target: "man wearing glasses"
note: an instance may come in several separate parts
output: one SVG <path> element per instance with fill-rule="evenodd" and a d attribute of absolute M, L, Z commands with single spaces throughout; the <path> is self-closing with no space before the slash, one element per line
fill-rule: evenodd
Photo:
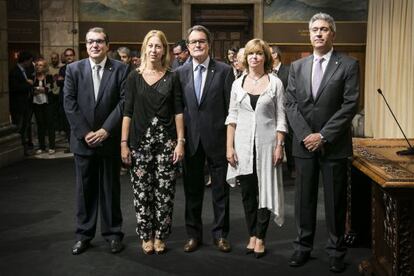
<path fill-rule="evenodd" d="M 231 87 L 234 77 L 231 67 L 210 57 L 209 53 L 211 42 L 211 36 L 209 30 L 203 26 L 197 25 L 190 28 L 187 33 L 187 45 L 193 60 L 178 69 L 177 73 L 181 86 L 185 105 L 184 114 L 186 133 L 186 154 L 184 162 L 184 186 L 186 202 L 185 207 L 185 218 L 188 240 L 184 247 L 185 252 L 196 251 L 202 242 L 202 232 L 203 226 L 201 217 L 204 191 L 204 167 L 206 159 L 211 177 L 211 187 L 213 202 L 214 218 L 212 231 L 213 241 L 220 251 L 225 252 L 231 251 L 231 246 L 227 239 L 229 228 L 229 189 L 226 180 L 227 165 L 226 154 L 226 128 L 224 124 L 228 111 Z"/>
<path fill-rule="evenodd" d="M 185 40 L 180 40 L 174 45 L 173 50 L 174 60 L 172 64 L 172 69 L 175 70 L 186 63 L 188 63 L 191 61 L 190 54 L 187 47 L 186 42 Z"/>
<path fill-rule="evenodd" d="M 123 250 L 122 240 L 123 234 L 121 230 L 122 222 L 122 216 L 120 206 L 120 141 L 122 112 L 124 99 L 124 83 L 128 72 L 126 64 L 107 58 L 107 53 L 109 49 L 109 41 L 104 29 L 96 27 L 89 30 L 86 35 L 86 45 L 88 56 L 90 57 L 67 65 L 64 89 L 64 108 L 71 127 L 71 136 L 70 143 L 71 149 L 74 154 L 76 178 L 76 211 L 77 215 L 76 226 L 76 242 L 72 249 L 72 254 L 77 255 L 85 251 L 89 246 L 95 235 L 97 220 L 98 208 L 101 212 L 101 233 L 105 240 L 109 242 L 111 253 L 117 253 Z"/>

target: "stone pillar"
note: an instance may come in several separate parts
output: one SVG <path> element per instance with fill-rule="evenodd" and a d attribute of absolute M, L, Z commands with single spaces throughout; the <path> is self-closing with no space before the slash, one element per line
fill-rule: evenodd
<path fill-rule="evenodd" d="M 76 52 L 76 59 L 80 58 L 79 57 L 79 0 L 40 0 L 40 52 L 49 63 L 50 61 L 50 55 L 52 52 L 56 52 L 60 55 L 66 48 L 73 48 Z"/>
<path fill-rule="evenodd" d="M 9 109 L 9 98 L 8 75 L 9 68 L 8 67 L 8 52 L 7 48 L 8 44 L 7 25 L 7 1 L 3 0 L 0 0 L 0 167 L 2 167 L 23 159 L 24 158 L 23 147 L 21 144 L 20 135 L 16 133 L 16 128 L 10 124 Z"/>

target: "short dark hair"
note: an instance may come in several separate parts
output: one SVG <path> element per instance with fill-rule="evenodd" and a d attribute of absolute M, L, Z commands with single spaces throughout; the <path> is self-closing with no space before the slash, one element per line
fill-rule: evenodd
<path fill-rule="evenodd" d="M 94 27 L 89 29 L 85 36 L 85 43 L 87 39 L 86 38 L 87 34 L 91 32 L 99 33 L 103 33 L 104 34 L 104 38 L 107 45 L 109 42 L 109 37 L 104 29 L 105 28 L 99 27 Z"/>
<path fill-rule="evenodd" d="M 282 54 L 282 53 L 279 47 L 275 45 L 274 45 L 272 46 L 271 46 L 273 53 L 276 53 L 278 57 L 278 58 L 281 62 Z"/>
<path fill-rule="evenodd" d="M 26 51 L 21 51 L 20 53 L 19 51 L 18 59 L 18 63 L 22 63 L 29 60 L 33 59 L 33 55 L 30 52 Z"/>
<path fill-rule="evenodd" d="M 208 44 L 211 45 L 211 34 L 210 32 L 205 26 L 201 25 L 195 25 L 188 29 L 187 34 L 187 36 L 186 41 L 188 45 L 189 41 L 188 39 L 190 35 L 193 31 L 203 32 L 206 36 Z"/>
<path fill-rule="evenodd" d="M 75 56 L 76 54 L 76 53 L 74 49 L 72 48 L 66 48 L 63 53 L 65 54 L 67 51 L 71 51 Z"/>
<path fill-rule="evenodd" d="M 181 40 L 177 41 L 174 45 L 173 48 L 180 46 L 181 47 L 181 51 L 188 51 L 187 44 L 186 45 L 186 40 Z"/>

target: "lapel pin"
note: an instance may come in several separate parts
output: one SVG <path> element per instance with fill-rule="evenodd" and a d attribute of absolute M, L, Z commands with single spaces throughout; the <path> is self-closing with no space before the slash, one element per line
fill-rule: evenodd
<path fill-rule="evenodd" d="M 335 63 L 336 64 L 338 64 L 337 60 Z"/>

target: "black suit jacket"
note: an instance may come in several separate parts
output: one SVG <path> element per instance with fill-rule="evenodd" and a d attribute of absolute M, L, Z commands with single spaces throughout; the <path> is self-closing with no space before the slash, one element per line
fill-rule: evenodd
<path fill-rule="evenodd" d="M 32 94 L 32 90 L 33 86 L 27 83 L 26 79 L 23 74 L 23 73 L 17 65 L 11 69 L 9 73 L 10 101 L 11 107 L 14 111 L 15 109 L 20 110 L 22 109 L 22 105 L 26 106 L 30 99 Z M 29 79 L 33 79 L 29 73 L 25 73 Z"/>
<path fill-rule="evenodd" d="M 311 79 L 313 60 L 313 55 L 296 61 L 291 64 L 287 91 L 286 108 L 287 115 L 291 126 L 294 132 L 293 145 L 293 155 L 302 158 L 309 158 L 313 157 L 315 153 L 308 151 L 303 144 L 303 139 L 308 135 L 312 133 L 321 133 L 327 141 L 320 152 L 328 159 L 346 158 L 352 155 L 351 121 L 357 111 L 359 95 L 359 65 L 357 61 L 352 58 L 334 51 L 328 63 L 315 100 L 313 98 L 311 88 Z"/>
<path fill-rule="evenodd" d="M 232 68 L 226 64 L 210 59 L 207 75 L 199 106 L 195 94 L 193 74 L 193 62 L 186 63 L 177 70 L 177 74 L 180 81 L 183 96 L 184 106 L 184 115 L 187 143 L 186 152 L 190 157 L 195 153 L 200 141 L 208 157 L 221 159 L 225 156 L 226 148 L 226 127 L 224 123 L 228 113 L 231 87 L 234 80 Z"/>
<path fill-rule="evenodd" d="M 285 90 L 286 91 L 288 83 L 289 70 L 289 66 L 287 65 L 281 64 L 277 73 L 277 77 L 282 81 L 283 85 L 283 86 Z"/>
<path fill-rule="evenodd" d="M 128 71 L 127 66 L 118 61 L 114 60 L 108 58 L 104 67 L 97 100 L 95 100 L 92 76 L 92 70 L 88 59 L 84 59 L 67 65 L 64 86 L 64 108 L 71 127 L 71 134 L 70 145 L 73 153 L 81 155 L 92 155 L 96 153 L 104 155 L 115 155 L 119 154 L 120 148 L 120 141 L 121 123 L 124 99 L 124 84 Z M 85 135 L 91 131 L 95 131 L 101 128 L 105 129 L 109 133 L 109 137 L 99 146 L 95 148 L 90 148 L 84 140 Z"/>

